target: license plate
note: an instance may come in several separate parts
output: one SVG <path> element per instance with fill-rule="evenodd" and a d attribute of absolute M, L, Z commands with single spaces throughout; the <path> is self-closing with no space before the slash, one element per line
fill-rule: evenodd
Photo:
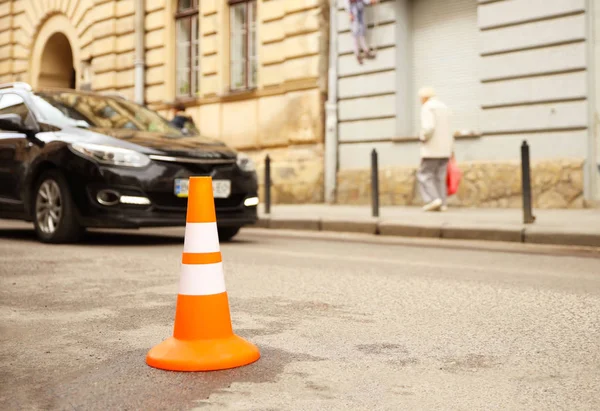
<path fill-rule="evenodd" d="M 231 180 L 212 180 L 213 190 L 213 194 L 214 198 L 226 198 L 230 196 L 231 192 Z M 178 197 L 182 198 L 184 197 L 188 197 L 189 187 L 189 179 L 175 179 L 174 186 L 174 194 Z"/>

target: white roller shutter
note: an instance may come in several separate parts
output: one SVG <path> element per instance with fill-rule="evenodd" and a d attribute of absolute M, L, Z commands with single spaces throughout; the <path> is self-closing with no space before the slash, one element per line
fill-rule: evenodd
<path fill-rule="evenodd" d="M 452 109 L 453 115 L 452 126 L 454 130 L 465 129 L 479 131 L 480 89 L 478 66 L 479 57 L 477 15 L 477 2 L 473 0 L 413 0 L 413 85 L 415 105 L 414 114 L 414 133 L 418 132 L 420 125 L 420 105 L 416 93 L 421 86 L 431 86 L 435 88 L 440 98 Z"/>

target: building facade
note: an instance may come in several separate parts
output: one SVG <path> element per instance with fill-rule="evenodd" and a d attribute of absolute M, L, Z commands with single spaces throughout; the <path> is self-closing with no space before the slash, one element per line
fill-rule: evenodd
<path fill-rule="evenodd" d="M 382 204 L 420 204 L 414 173 L 420 161 L 418 139 L 420 108 L 417 92 L 420 87 L 433 85 L 441 99 L 452 108 L 456 138 L 455 155 L 464 173 L 460 190 L 452 200 L 453 204 L 467 206 L 520 207 L 520 146 L 525 139 L 531 148 L 534 206 L 555 208 L 582 207 L 599 199 L 600 141 L 598 134 L 598 59 L 599 7 L 586 0 L 385 0 L 367 8 L 367 20 L 370 24 L 369 39 L 377 52 L 377 58 L 359 65 L 354 57 L 348 15 L 339 0 L 331 21 L 332 48 L 330 56 L 332 86 L 327 106 L 326 200 L 341 203 L 369 203 L 369 168 L 372 148 L 377 150 L 380 164 L 380 187 Z"/>
<path fill-rule="evenodd" d="M 368 36 L 378 55 L 360 66 L 354 57 L 348 14 L 342 0 L 0 0 L 0 82 L 23 80 L 37 87 L 66 87 L 119 92 L 170 117 L 169 104 L 182 101 L 204 135 L 221 140 L 256 159 L 262 188 L 264 158 L 267 154 L 272 158 L 273 203 L 369 203 L 371 150 L 376 149 L 379 155 L 381 203 L 402 205 L 421 204 L 414 175 L 419 162 L 418 128 L 420 107 L 416 94 L 421 86 L 433 86 L 453 111 L 457 158 L 464 173 L 460 188 L 452 203 L 463 206 L 520 207 L 520 145 L 525 139 L 531 147 L 534 206 L 539 207 L 582 207 L 600 199 L 600 80 L 598 76 L 600 61 L 600 6 L 593 0 L 383 0 L 367 8 Z"/>
<path fill-rule="evenodd" d="M 184 103 L 203 135 L 216 138 L 255 158 L 261 175 L 266 153 L 272 158 L 273 200 L 277 202 L 323 202 L 323 178 L 324 100 L 326 95 L 329 6 L 324 0 L 0 0 L 0 82 L 25 81 L 36 87 L 60 87 L 90 89 L 96 91 L 117 92 L 157 110 L 169 118 L 169 104 L 178 101 Z"/>

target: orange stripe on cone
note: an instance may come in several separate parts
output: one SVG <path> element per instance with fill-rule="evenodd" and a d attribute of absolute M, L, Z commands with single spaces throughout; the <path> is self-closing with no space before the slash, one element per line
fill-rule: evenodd
<path fill-rule="evenodd" d="M 182 256 L 182 264 L 212 264 L 222 262 L 222 256 L 220 252 L 202 253 L 186 253 L 184 252 Z"/>
<path fill-rule="evenodd" d="M 206 230 L 200 232 L 205 234 L 192 236 L 193 251 L 206 250 L 205 252 L 182 253 L 182 275 L 180 281 L 180 288 L 177 298 L 173 336 L 153 347 L 147 354 L 146 361 L 148 365 L 156 368 L 175 371 L 207 371 L 233 368 L 247 365 L 260 359 L 260 353 L 256 346 L 234 334 L 232 329 L 228 297 L 225 289 L 222 268 L 222 256 L 220 251 L 215 252 L 216 242 L 202 237 L 210 237 L 214 234 L 209 223 L 216 223 L 216 219 L 211 177 L 190 177 L 187 216 L 188 228 L 196 224 L 195 229 Z M 186 228 L 186 241 L 189 232 Z"/>

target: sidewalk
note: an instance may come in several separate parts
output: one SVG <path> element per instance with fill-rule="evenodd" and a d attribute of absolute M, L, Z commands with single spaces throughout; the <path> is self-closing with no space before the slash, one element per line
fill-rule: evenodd
<path fill-rule="evenodd" d="M 564 245 L 600 247 L 600 209 L 566 210 L 532 210 L 536 220 L 533 224 L 526 225 L 522 223 L 522 209 L 468 208 L 452 208 L 445 212 L 436 212 L 426 213 L 415 207 L 380 207 L 380 218 L 371 217 L 371 206 L 354 206 L 317 204 L 313 205 L 271 205 L 271 215 L 265 215 L 263 203 L 259 208 L 260 220 L 257 227 L 279 229 L 298 229 L 320 231 L 353 232 L 399 236 L 501 241 Z"/>

